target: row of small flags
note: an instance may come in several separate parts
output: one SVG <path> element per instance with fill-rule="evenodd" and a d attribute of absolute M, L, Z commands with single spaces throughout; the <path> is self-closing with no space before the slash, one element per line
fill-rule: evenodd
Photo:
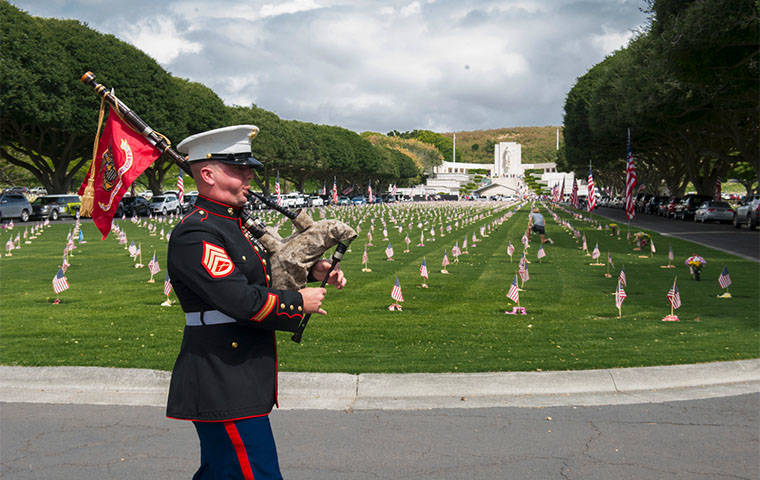
<path fill-rule="evenodd" d="M 401 286 L 397 275 L 396 275 L 394 284 L 391 290 L 391 299 L 397 303 L 393 303 L 387 308 L 392 311 L 401 311 L 402 307 L 399 302 L 404 302 Z M 424 279 L 421 288 L 428 288 L 427 282 L 429 275 L 427 267 L 426 259 L 424 256 L 419 270 L 420 276 Z M 445 267 L 450 264 L 448 258 L 448 251 L 444 251 L 441 273 L 445 274 L 449 273 Z M 366 266 L 361 271 L 372 271 L 367 268 L 368 260 L 366 245 L 365 245 L 361 263 Z M 390 243 L 386 249 L 386 256 L 391 261 L 393 254 L 392 245 Z M 462 253 L 457 242 L 452 249 L 452 255 L 457 256 Z M 499 223 L 502 223 L 514 213 L 510 212 L 509 214 L 504 216 Z M 485 227 L 481 227 L 481 235 L 486 237 L 486 231 Z M 479 241 L 473 232 L 473 242 Z M 465 238 L 464 243 L 465 249 L 467 244 L 467 238 Z M 527 281 L 528 277 L 526 268 L 525 272 Z M 519 204 L 514 210 L 519 209 Z M 526 258 L 523 253 L 523 260 Z M 517 277 L 515 275 L 515 283 Z"/>
<path fill-rule="evenodd" d="M 679 290 L 677 284 L 677 278 L 674 278 L 673 284 L 666 294 L 666 298 L 671 308 L 670 314 L 663 318 L 663 321 L 680 321 L 674 313 L 682 304 Z M 618 317 L 621 318 L 621 307 L 627 295 L 623 287 L 627 285 L 624 264 L 621 268 L 615 293 L 615 303 L 619 313 Z M 720 298 L 731 298 L 728 288 L 732 282 L 727 268 L 725 265 L 718 279 L 719 286 L 727 290 L 718 296 Z M 674 257 L 672 246 L 669 246 L 668 257 L 668 265 L 661 266 L 661 268 L 675 268 L 672 264 Z M 599 258 L 600 254 L 597 242 L 593 251 L 590 255 L 595 260 Z M 587 241 L 584 233 L 582 239 L 583 244 L 581 248 L 588 256 Z M 547 206 L 543 205 L 553 216 L 556 222 L 561 223 L 558 216 Z M 655 254 L 656 250 L 653 239 L 649 238 L 651 254 Z M 614 266 L 611 256 L 608 251 L 608 264 Z M 571 213 L 565 209 L 555 205 L 557 207 Z"/>

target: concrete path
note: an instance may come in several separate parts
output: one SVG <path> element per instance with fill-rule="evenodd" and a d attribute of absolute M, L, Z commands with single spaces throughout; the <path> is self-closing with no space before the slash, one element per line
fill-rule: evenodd
<path fill-rule="evenodd" d="M 760 392 L 760 359 L 657 367 L 549 372 L 503 372 L 464 374 L 383 374 L 297 373 L 281 372 L 279 376 L 279 401 L 281 409 L 368 410 L 398 410 L 444 408 L 477 408 L 517 406 L 610 405 L 700 399 Z M 0 366 L 0 402 L 20 402 L 72 404 L 165 406 L 170 372 L 151 370 L 90 367 L 24 367 Z"/>

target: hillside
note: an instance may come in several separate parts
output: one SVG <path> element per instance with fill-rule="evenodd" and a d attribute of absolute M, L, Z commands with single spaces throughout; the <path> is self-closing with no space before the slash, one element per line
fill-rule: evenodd
<path fill-rule="evenodd" d="M 522 163 L 536 163 L 556 161 L 556 130 L 560 127 L 560 147 L 563 147 L 562 127 L 550 126 L 541 127 L 520 127 L 456 132 L 457 162 L 488 163 L 493 162 L 494 143 L 508 141 L 520 143 L 522 147 Z M 454 136 L 452 132 L 443 133 L 441 134 L 450 138 Z M 452 161 L 449 157 L 446 161 Z"/>

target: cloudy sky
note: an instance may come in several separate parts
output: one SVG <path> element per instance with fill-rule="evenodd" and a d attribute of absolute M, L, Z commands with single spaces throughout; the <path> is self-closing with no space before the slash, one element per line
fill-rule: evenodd
<path fill-rule="evenodd" d="M 636 30 L 646 23 L 642 0 L 372 0 L 291 0 L 278 2 L 230 0 L 133 0 L 122 2 L 91 0 L 10 0 L 16 6 L 35 16 L 78 19 L 100 32 L 112 34 L 150 54 L 171 74 L 208 85 L 228 104 L 247 105 L 254 103 L 285 118 L 346 127 L 357 132 L 426 129 L 442 132 L 520 126 L 562 124 L 564 98 L 575 79 L 616 49 L 625 46 Z"/>

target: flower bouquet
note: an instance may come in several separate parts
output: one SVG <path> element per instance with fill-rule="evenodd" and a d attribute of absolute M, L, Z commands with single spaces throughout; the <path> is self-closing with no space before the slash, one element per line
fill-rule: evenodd
<path fill-rule="evenodd" d="M 704 258 L 696 254 L 691 256 L 686 259 L 685 263 L 689 268 L 691 274 L 697 282 L 700 280 L 701 271 L 704 266 L 707 262 Z"/>
<path fill-rule="evenodd" d="M 644 249 L 649 246 L 650 240 L 650 235 L 646 233 L 642 232 L 636 232 L 634 235 L 634 242 L 636 246 L 633 250 L 638 251 Z"/>

